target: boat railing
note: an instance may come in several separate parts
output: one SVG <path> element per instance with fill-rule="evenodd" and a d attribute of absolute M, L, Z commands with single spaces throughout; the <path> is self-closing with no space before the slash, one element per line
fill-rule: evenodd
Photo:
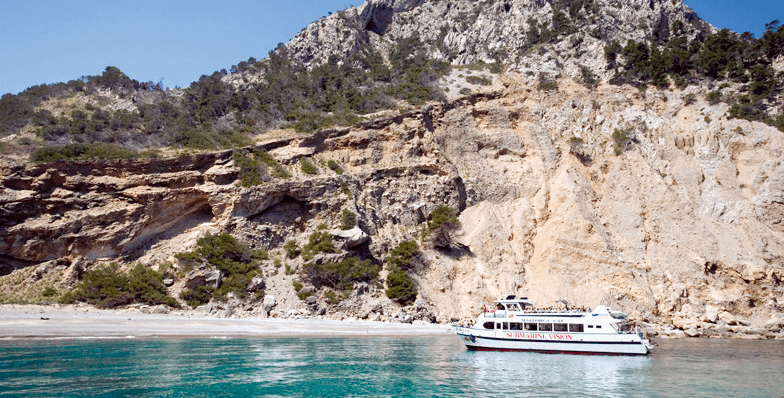
<path fill-rule="evenodd" d="M 508 310 L 492 310 L 486 309 L 484 313 L 484 317 L 489 318 L 506 318 L 510 314 L 516 313 L 533 314 L 563 314 L 567 313 L 571 314 L 588 313 L 592 313 L 590 308 L 585 309 L 581 309 L 561 310 L 552 308 L 548 309 L 542 308 L 537 308 L 535 309 L 527 309 L 522 311 Z"/>
<path fill-rule="evenodd" d="M 591 313 L 591 308 L 583 309 L 579 309 L 561 310 L 553 308 L 537 308 L 535 309 L 528 309 L 521 312 L 526 313 Z"/>

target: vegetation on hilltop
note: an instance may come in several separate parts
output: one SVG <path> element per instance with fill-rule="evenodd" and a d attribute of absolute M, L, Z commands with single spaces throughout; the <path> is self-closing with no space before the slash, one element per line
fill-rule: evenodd
<path fill-rule="evenodd" d="M 308 70 L 294 62 L 282 44 L 263 61 L 250 60 L 232 68 L 232 72 L 251 71 L 263 74 L 263 81 L 236 88 L 223 78 L 229 73 L 224 70 L 205 75 L 185 89 L 162 91 L 160 84 L 144 83 L 131 79 L 115 67 L 107 67 L 103 74 L 57 84 L 34 86 L 17 95 L 8 94 L 0 98 L 0 137 L 21 132 L 34 133 L 35 140 L 25 139 L 23 144 L 33 149 L 45 148 L 36 160 L 89 158 L 90 151 L 77 156 L 68 156 L 68 145 L 110 144 L 129 150 L 123 157 L 136 157 L 139 149 L 168 147 L 197 150 L 232 148 L 248 145 L 250 136 L 269 128 L 290 127 L 301 133 L 308 133 L 334 125 L 348 125 L 360 121 L 360 115 L 398 107 L 398 100 L 417 105 L 429 100 L 442 98 L 443 93 L 432 83 L 448 70 L 450 64 L 429 59 L 424 43 L 415 35 L 399 41 L 388 60 L 396 72 L 392 72 L 379 53 L 368 47 L 344 59 L 331 58 L 327 63 Z M 108 106 L 118 99 L 132 100 L 134 104 L 118 110 Z"/>
<path fill-rule="evenodd" d="M 644 89 L 649 84 L 665 88 L 672 82 L 682 88 L 702 80 L 711 80 L 725 83 L 719 89 L 708 94 L 708 100 L 712 103 L 724 101 L 731 105 L 729 113 L 731 117 L 764 122 L 784 131 L 784 111 L 778 107 L 784 85 L 784 72 L 776 72 L 772 67 L 773 61 L 784 54 L 784 26 L 779 26 L 778 20 L 766 25 L 766 31 L 762 38 L 756 39 L 749 33 L 739 34 L 723 29 L 707 36 L 704 40 L 690 39 L 682 24 L 676 21 L 671 30 L 672 36 L 662 43 L 629 41 L 624 45 L 614 41 L 604 48 L 608 67 L 615 71 L 611 84 L 631 84 Z M 736 85 L 737 89 L 730 89 L 730 83 Z"/>
<path fill-rule="evenodd" d="M 333 56 L 323 64 L 308 68 L 296 61 L 282 43 L 262 61 L 251 58 L 236 65 L 201 77 L 185 89 L 165 90 L 158 84 L 131 79 L 116 67 L 109 66 L 100 75 L 86 76 L 64 83 L 34 86 L 17 95 L 8 94 L 0 98 L 0 137 L 23 132 L 16 140 L 5 140 L 2 150 L 29 153 L 41 150 L 32 157 L 37 161 L 150 156 L 139 152 L 145 149 L 171 147 L 187 150 L 208 150 L 248 146 L 250 137 L 271 128 L 286 127 L 305 134 L 331 126 L 352 124 L 361 120 L 361 116 L 404 104 L 417 105 L 445 96 L 434 82 L 447 72 L 458 55 L 444 45 L 448 33 L 463 29 L 482 12 L 484 5 L 479 3 L 460 17 L 458 25 L 442 27 L 436 39 L 424 41 L 415 30 L 407 37 L 397 37 L 386 59 L 369 44 L 343 59 Z M 738 34 L 725 30 L 707 36 L 682 22 L 663 19 L 651 25 L 651 41 L 606 42 L 606 61 L 613 73 L 612 84 L 631 84 L 643 89 L 649 85 L 667 87 L 671 83 L 683 87 L 701 80 L 724 82 L 733 85 L 712 91 L 709 100 L 713 103 L 724 101 L 731 105 L 730 116 L 765 122 L 784 130 L 784 114 L 775 105 L 780 102 L 784 75 L 772 69 L 772 62 L 784 52 L 784 30 L 777 21 L 771 22 L 762 38 L 754 39 L 750 33 Z M 529 19 L 525 25 L 525 41 L 521 53 L 568 38 L 575 48 L 586 34 L 601 39 L 608 36 L 600 27 L 590 32 L 580 32 L 581 28 L 595 22 L 602 12 L 599 4 L 592 0 L 552 0 L 550 18 Z M 581 78 L 586 86 L 595 87 L 599 81 L 589 68 L 581 68 Z M 501 61 L 510 58 L 500 47 L 491 57 L 497 61 L 493 66 L 498 69 Z M 446 61 L 433 59 L 431 52 L 437 49 Z M 540 89 L 552 89 L 554 84 L 544 81 Z M 249 82 L 246 78 L 254 73 L 262 78 Z M 470 77 L 475 83 L 486 84 L 477 77 Z M 92 150 L 94 144 L 111 144 L 102 146 Z M 238 86 L 231 82 L 246 79 Z M 239 73 L 229 80 L 228 73 Z"/>

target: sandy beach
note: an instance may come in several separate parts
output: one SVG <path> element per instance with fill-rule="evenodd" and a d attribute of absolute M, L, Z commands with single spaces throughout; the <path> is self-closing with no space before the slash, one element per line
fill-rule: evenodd
<path fill-rule="evenodd" d="M 0 305 L 0 338 L 115 338 L 132 337 L 143 338 L 166 337 L 242 337 L 265 336 L 275 337 L 318 336 L 415 336 L 450 333 L 449 325 L 388 323 L 375 321 L 351 320 L 254 318 L 218 318 L 192 314 L 148 314 L 124 310 L 101 310 L 84 306 L 64 306 L 60 307 L 29 305 Z"/>

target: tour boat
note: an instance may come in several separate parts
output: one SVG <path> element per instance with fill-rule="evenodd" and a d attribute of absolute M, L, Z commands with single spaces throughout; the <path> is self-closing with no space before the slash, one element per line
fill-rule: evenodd
<path fill-rule="evenodd" d="M 532 351 L 552 353 L 631 355 L 648 355 L 653 345 L 639 332 L 627 330 L 626 315 L 605 306 L 599 306 L 593 309 L 537 309 L 527 298 L 510 295 L 496 302 L 495 309 L 485 309 L 472 326 L 460 325 L 453 325 L 454 331 L 464 342 L 469 350 L 516 351 Z"/>

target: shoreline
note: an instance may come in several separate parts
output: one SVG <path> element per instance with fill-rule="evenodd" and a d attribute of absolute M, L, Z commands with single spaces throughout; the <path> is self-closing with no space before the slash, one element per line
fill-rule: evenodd
<path fill-rule="evenodd" d="M 139 338 L 235 338 L 258 337 L 362 337 L 399 337 L 451 334 L 451 326 L 443 324 L 415 323 L 410 324 L 360 320 L 256 318 L 222 318 L 206 316 L 199 314 L 150 314 L 129 310 L 103 310 L 92 307 L 72 306 L 57 307 L 34 305 L 7 305 L 0 305 L 0 341 L 30 339 L 94 339 Z"/>
<path fill-rule="evenodd" d="M 410 323 L 365 320 L 350 318 L 341 320 L 315 317 L 280 318 L 276 317 L 225 317 L 192 310 L 166 313 L 156 313 L 133 308 L 117 309 L 100 309 L 87 305 L 0 304 L 0 341 L 23 340 L 90 339 L 173 338 L 331 337 L 414 337 L 452 334 L 451 326 L 447 324 L 435 324 L 418 321 Z M 758 329 L 755 333 L 737 332 L 707 336 L 690 336 L 687 331 L 654 327 L 653 339 L 711 338 L 755 340 L 784 339 L 784 331 L 773 332 Z"/>

